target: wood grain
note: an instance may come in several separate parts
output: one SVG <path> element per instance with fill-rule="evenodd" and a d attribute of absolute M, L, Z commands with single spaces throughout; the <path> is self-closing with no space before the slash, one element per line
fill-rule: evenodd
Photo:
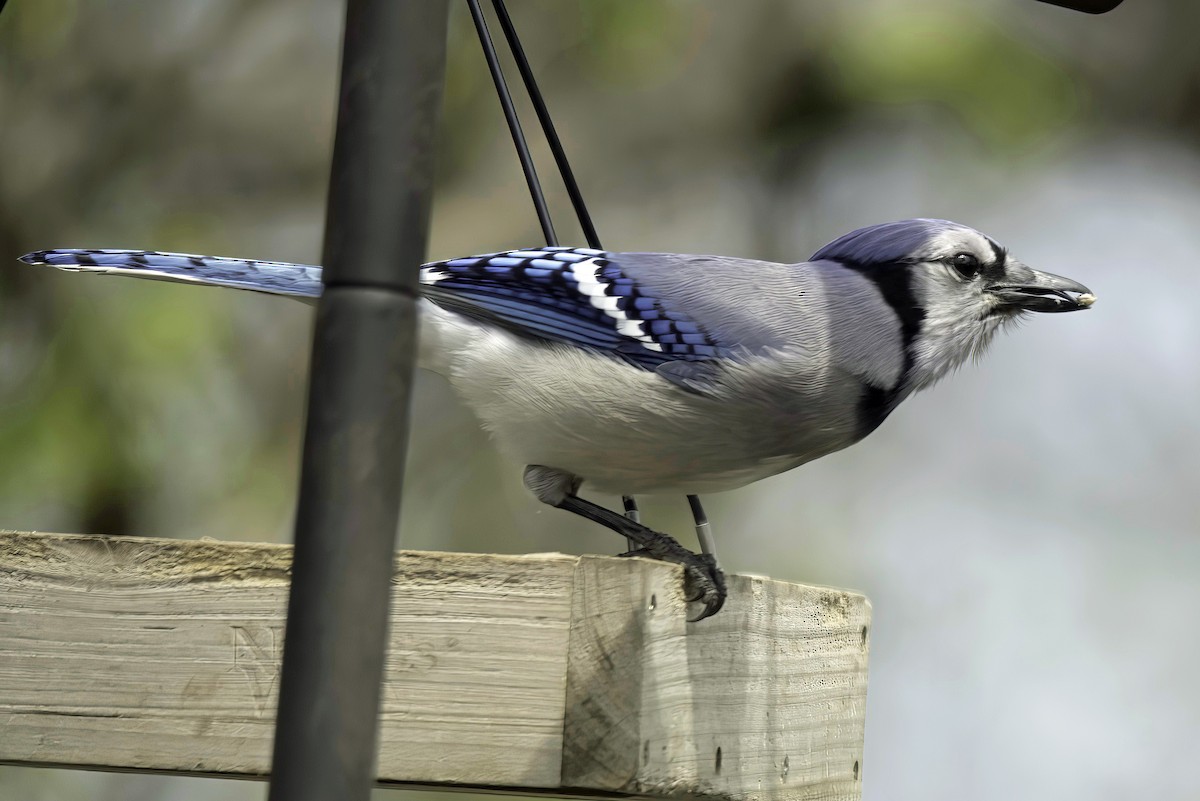
<path fill-rule="evenodd" d="M 678 568 L 646 560 L 551 554 L 524 556 L 399 552 L 396 561 L 379 762 L 380 781 L 455 788 L 482 787 L 539 794 L 626 795 L 728 799 L 858 799 L 860 790 L 870 604 L 860 594 L 731 575 L 729 601 L 717 617 L 689 624 Z M 250 778 L 268 771 L 291 548 L 273 545 L 16 533 L 0 533 L 0 762 L 167 772 Z"/>

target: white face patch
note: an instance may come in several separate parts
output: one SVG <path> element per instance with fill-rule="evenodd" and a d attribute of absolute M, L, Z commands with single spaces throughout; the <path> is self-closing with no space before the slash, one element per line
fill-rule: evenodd
<path fill-rule="evenodd" d="M 934 261 L 950 258 L 959 253 L 969 253 L 977 257 L 982 264 L 994 263 L 996 256 L 991 240 L 973 229 L 960 228 L 943 231 L 929 241 L 926 249 L 917 254 L 918 258 Z"/>
<path fill-rule="evenodd" d="M 969 359 L 981 355 L 996 333 L 1005 323 L 1014 320 L 1014 316 L 991 314 L 996 301 L 989 293 L 983 292 L 978 281 L 965 281 L 953 275 L 953 270 L 943 265 L 926 263 L 912 266 L 912 286 L 916 301 L 924 311 L 919 333 L 912 344 L 914 362 L 909 386 L 914 390 L 928 386 Z"/>

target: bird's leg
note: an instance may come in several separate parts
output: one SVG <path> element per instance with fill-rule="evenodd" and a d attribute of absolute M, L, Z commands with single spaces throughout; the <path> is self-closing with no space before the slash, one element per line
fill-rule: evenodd
<path fill-rule="evenodd" d="M 636 499 L 630 495 L 623 495 L 622 500 L 626 517 L 636 523 L 640 523 L 640 511 L 638 507 Z M 632 540 L 627 538 L 627 548 L 631 551 L 635 549 L 635 545 Z"/>
<path fill-rule="evenodd" d="M 697 495 L 691 494 L 686 496 L 693 515 L 697 535 L 702 553 L 711 557 L 714 565 L 719 565 L 715 550 L 715 540 L 706 514 Z"/>
<path fill-rule="evenodd" d="M 625 514 L 627 518 L 635 522 L 640 522 L 640 511 L 635 498 L 629 495 L 623 495 L 622 498 Z"/>
<path fill-rule="evenodd" d="M 689 600 L 699 600 L 705 608 L 694 620 L 699 620 L 716 613 L 724 603 L 726 593 L 723 573 L 718 569 L 710 554 L 694 554 L 669 536 L 651 529 L 621 514 L 581 498 L 576 493 L 581 483 L 581 479 L 564 471 L 531 464 L 525 468 L 524 483 L 543 503 L 572 512 L 609 528 L 633 542 L 636 547 L 636 554 L 678 564 L 684 567 L 686 580 L 693 595 Z"/>
<path fill-rule="evenodd" d="M 686 549 L 670 536 L 653 530 L 622 515 L 572 494 L 564 497 L 555 507 L 572 512 L 612 529 L 625 536 L 637 546 L 635 554 L 682 565 L 692 597 L 688 601 L 698 600 L 703 603 L 705 610 L 692 621 L 703 619 L 716 613 L 724 603 L 726 594 L 723 574 L 708 554 L 696 554 Z"/>

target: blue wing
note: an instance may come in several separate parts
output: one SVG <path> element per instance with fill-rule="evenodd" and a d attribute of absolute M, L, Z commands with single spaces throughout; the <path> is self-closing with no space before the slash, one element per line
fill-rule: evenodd
<path fill-rule="evenodd" d="M 497 324 L 521 334 L 609 353 L 648 369 L 677 360 L 701 360 L 726 355 L 709 334 L 673 304 L 640 285 L 621 270 L 619 254 L 584 248 L 547 247 L 536 250 L 518 250 L 425 264 L 421 272 L 422 293 L 433 302 L 462 314 Z"/>
<path fill-rule="evenodd" d="M 607 353 L 647 369 L 729 355 L 702 326 L 667 299 L 630 277 L 621 269 L 620 254 L 584 248 L 548 247 L 535 250 L 518 250 L 436 262 L 421 267 L 422 293 L 434 303 L 473 318 L 484 320 L 520 334 Z M 62 249 L 28 254 L 21 259 L 30 264 L 46 264 L 65 269 L 215 285 L 279 294 L 315 298 L 322 293 L 320 266 L 133 250 Z M 653 254 L 638 254 L 639 260 L 654 258 Z"/>

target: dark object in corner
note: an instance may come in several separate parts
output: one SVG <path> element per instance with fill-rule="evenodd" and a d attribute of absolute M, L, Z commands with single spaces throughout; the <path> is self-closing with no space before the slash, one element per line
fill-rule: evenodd
<path fill-rule="evenodd" d="M 1078 11 L 1093 14 L 1102 14 L 1111 11 L 1121 4 L 1122 0 L 1038 0 L 1042 2 Z"/>

